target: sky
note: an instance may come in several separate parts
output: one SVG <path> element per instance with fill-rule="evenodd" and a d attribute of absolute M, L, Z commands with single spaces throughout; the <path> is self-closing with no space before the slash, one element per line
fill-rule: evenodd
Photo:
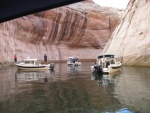
<path fill-rule="evenodd" d="M 114 8 L 125 9 L 129 1 L 130 0 L 93 0 L 95 3 L 101 6 L 114 7 Z"/>

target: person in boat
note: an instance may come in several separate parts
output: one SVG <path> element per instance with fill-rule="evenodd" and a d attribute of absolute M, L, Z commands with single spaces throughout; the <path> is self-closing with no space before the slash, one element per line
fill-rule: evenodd
<path fill-rule="evenodd" d="M 115 64 L 115 62 L 112 58 L 110 62 L 111 64 Z"/>
<path fill-rule="evenodd" d="M 17 61 L 17 55 L 15 53 L 14 58 L 15 64 Z"/>
<path fill-rule="evenodd" d="M 102 59 L 101 57 L 102 67 L 105 68 L 106 66 L 106 59 L 104 54 Z"/>
<path fill-rule="evenodd" d="M 44 61 L 47 62 L 47 55 L 45 53 L 44 57 Z"/>
<path fill-rule="evenodd" d="M 110 64 L 110 59 L 106 59 L 106 67 L 107 69 Z"/>
<path fill-rule="evenodd" d="M 73 60 L 73 63 L 75 63 L 75 60 Z"/>

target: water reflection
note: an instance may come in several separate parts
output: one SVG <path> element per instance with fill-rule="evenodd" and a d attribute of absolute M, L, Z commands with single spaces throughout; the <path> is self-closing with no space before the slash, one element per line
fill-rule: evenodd
<path fill-rule="evenodd" d="M 122 74 L 121 72 L 120 77 L 118 77 L 116 81 L 115 94 L 118 99 L 119 99 L 122 104 L 126 104 L 126 105 L 130 106 L 139 113 L 150 113 L 150 109 L 147 108 L 150 106 L 150 68 L 146 67 L 124 67 L 122 70 Z"/>
<path fill-rule="evenodd" d="M 114 73 L 108 74 L 96 73 L 92 73 L 91 80 L 98 80 L 98 86 L 103 86 L 114 85 L 115 84 L 114 80 L 115 82 L 115 77 L 120 74 L 121 74 L 121 71 L 119 71 Z"/>
<path fill-rule="evenodd" d="M 55 74 L 54 70 L 47 70 L 33 71 L 17 70 L 15 74 L 16 83 L 17 82 L 30 82 L 35 81 L 48 82 L 48 78 L 53 77 Z"/>
<path fill-rule="evenodd" d="M 69 67 L 65 64 L 61 63 L 62 64 L 56 64 L 55 71 L 49 71 L 29 72 L 19 71 L 14 67 L 9 67 L 0 70 L 0 112 L 3 113 L 150 113 L 149 107 L 150 103 L 150 72 L 149 68 L 133 67 L 122 67 L 121 73 L 117 73 L 112 75 L 106 75 L 94 77 L 91 74 L 90 66 L 94 64 L 90 63 L 82 63 L 82 65 L 76 69 L 73 67 Z"/>
<path fill-rule="evenodd" d="M 80 67 L 82 66 L 69 65 L 67 67 L 68 74 L 69 73 L 73 75 L 77 74 L 80 70 Z"/>

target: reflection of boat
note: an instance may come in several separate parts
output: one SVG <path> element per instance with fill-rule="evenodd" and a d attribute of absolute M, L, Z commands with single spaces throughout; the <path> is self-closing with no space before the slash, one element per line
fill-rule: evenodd
<path fill-rule="evenodd" d="M 15 75 L 15 79 L 21 81 L 30 81 L 43 80 L 44 77 L 45 79 L 45 71 L 17 71 Z"/>
<path fill-rule="evenodd" d="M 103 74 L 100 73 L 96 71 L 95 70 L 92 74 L 91 80 L 98 80 L 103 78 Z"/>
<path fill-rule="evenodd" d="M 113 55 L 100 55 L 102 56 L 98 56 L 97 60 L 97 64 L 95 66 L 100 66 L 102 67 L 103 71 L 103 73 L 113 73 L 119 71 L 119 70 L 122 65 L 122 64 L 117 56 Z M 92 71 L 94 71 L 94 66 L 93 66 L 91 66 Z"/>
<path fill-rule="evenodd" d="M 78 58 L 74 57 L 68 57 L 67 64 L 70 65 L 81 65 L 81 62 L 78 61 Z"/>
<path fill-rule="evenodd" d="M 38 70 L 49 69 L 53 69 L 54 68 L 54 64 L 53 63 L 49 64 L 41 64 L 39 60 L 37 59 L 33 59 L 27 58 L 29 59 L 24 59 L 24 61 L 18 64 L 15 65 L 19 68 L 17 69 L 30 70 Z"/>
<path fill-rule="evenodd" d="M 102 74 L 98 73 L 100 74 L 93 73 L 91 77 L 91 80 L 98 80 L 98 84 L 101 86 L 106 86 L 110 84 L 112 84 L 110 85 L 114 84 L 115 76 L 116 76 L 121 73 L 119 72 L 121 71 L 116 71 L 118 72 L 107 74 Z"/>
<path fill-rule="evenodd" d="M 103 74 L 103 78 L 109 80 L 109 83 L 114 83 L 114 80 L 117 75 L 121 73 L 120 69 L 119 71 L 112 73 L 107 74 Z"/>
<path fill-rule="evenodd" d="M 80 67 L 79 66 L 69 65 L 68 64 L 67 71 L 72 74 L 73 74 L 77 73 L 80 69 Z"/>

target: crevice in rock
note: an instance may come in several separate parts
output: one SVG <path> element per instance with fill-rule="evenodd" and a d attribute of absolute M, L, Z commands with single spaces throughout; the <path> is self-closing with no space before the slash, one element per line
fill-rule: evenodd
<path fill-rule="evenodd" d="M 70 13 L 67 8 L 65 17 L 64 20 L 65 18 L 65 23 L 62 25 L 61 30 L 60 36 L 58 40 L 58 42 L 62 41 L 64 37 L 67 33 L 67 30 L 68 24 L 70 20 Z"/>

